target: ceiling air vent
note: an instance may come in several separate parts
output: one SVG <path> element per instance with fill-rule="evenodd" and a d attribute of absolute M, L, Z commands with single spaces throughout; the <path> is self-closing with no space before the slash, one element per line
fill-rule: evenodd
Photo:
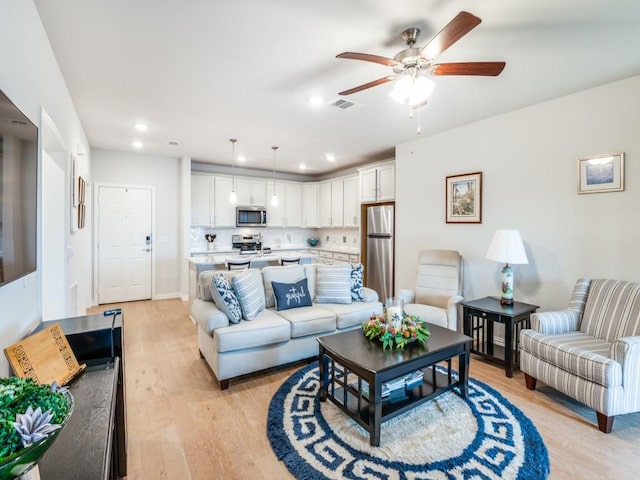
<path fill-rule="evenodd" d="M 353 102 L 346 100 L 342 99 L 338 99 L 329 104 L 339 109 L 343 110 L 347 110 L 356 107 L 360 106 L 359 105 Z"/>

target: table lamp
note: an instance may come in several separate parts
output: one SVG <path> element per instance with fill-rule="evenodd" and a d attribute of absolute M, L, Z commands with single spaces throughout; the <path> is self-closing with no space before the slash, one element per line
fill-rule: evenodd
<path fill-rule="evenodd" d="M 501 282 L 502 294 L 500 302 L 503 305 L 513 305 L 513 293 L 514 283 L 513 270 L 509 264 L 528 264 L 528 260 L 520 234 L 518 230 L 497 230 L 494 235 L 485 258 L 505 264 L 501 272 L 502 273 Z"/>

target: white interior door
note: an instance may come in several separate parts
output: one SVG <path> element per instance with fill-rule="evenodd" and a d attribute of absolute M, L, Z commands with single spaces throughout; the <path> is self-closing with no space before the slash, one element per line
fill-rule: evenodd
<path fill-rule="evenodd" d="M 98 197 L 98 304 L 151 299 L 152 267 L 151 239 L 152 229 L 152 191 L 148 188 L 140 188 L 109 186 L 99 186 Z"/>

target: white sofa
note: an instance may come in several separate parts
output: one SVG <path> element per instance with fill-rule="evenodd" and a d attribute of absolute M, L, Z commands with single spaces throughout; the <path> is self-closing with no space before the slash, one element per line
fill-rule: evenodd
<path fill-rule="evenodd" d="M 383 309 L 376 292 L 363 286 L 363 301 L 354 301 L 345 304 L 316 302 L 316 273 L 318 268 L 326 269 L 333 266 L 315 264 L 306 265 L 276 266 L 240 271 L 204 271 L 199 274 L 198 297 L 192 305 L 192 316 L 198 327 L 198 344 L 201 357 L 205 360 L 220 383 L 221 389 L 227 389 L 231 378 L 272 367 L 317 356 L 318 348 L 316 337 L 357 328 L 373 314 L 381 314 Z M 233 283 L 233 277 L 239 275 L 260 275 L 264 291 L 266 307 L 251 322 L 243 319 L 237 323 L 232 323 L 229 318 L 214 302 L 211 292 L 213 276 L 222 274 Z M 289 284 L 306 277 L 309 296 L 314 300 L 313 305 L 277 311 L 271 281 Z"/>

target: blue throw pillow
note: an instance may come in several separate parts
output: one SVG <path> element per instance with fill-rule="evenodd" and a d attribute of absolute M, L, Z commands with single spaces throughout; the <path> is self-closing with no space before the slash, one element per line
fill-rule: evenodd
<path fill-rule="evenodd" d="M 274 293 L 276 305 L 276 310 L 280 311 L 288 309 L 306 306 L 312 306 L 312 300 L 308 288 L 307 279 L 305 278 L 295 283 L 281 283 L 272 281 L 272 285 Z"/>
<path fill-rule="evenodd" d="M 363 280 L 363 264 L 352 264 L 351 277 L 351 295 L 352 301 L 364 301 Z"/>
<path fill-rule="evenodd" d="M 239 323 L 242 317 L 241 309 L 239 301 L 229 281 L 223 274 L 213 275 L 211 289 L 211 291 L 214 303 L 228 318 L 231 323 Z"/>

